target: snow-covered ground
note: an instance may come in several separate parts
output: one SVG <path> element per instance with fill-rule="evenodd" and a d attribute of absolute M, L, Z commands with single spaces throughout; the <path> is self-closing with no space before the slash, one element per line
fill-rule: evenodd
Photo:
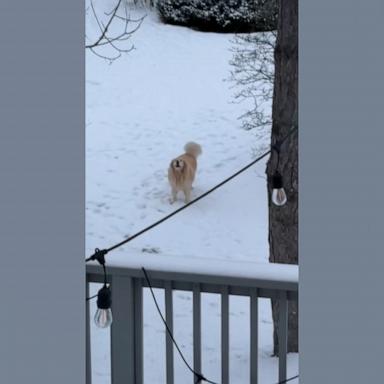
<path fill-rule="evenodd" d="M 252 153 L 261 143 L 257 143 L 253 133 L 242 130 L 238 118 L 247 106 L 232 103 L 232 92 L 228 83 L 231 35 L 198 32 L 179 27 L 161 24 L 153 14 L 148 14 L 141 27 L 131 38 L 137 49 L 111 64 L 91 54 L 87 53 L 86 76 L 86 232 L 86 250 L 88 256 L 96 247 L 107 248 L 164 216 L 183 204 L 182 200 L 170 206 L 167 170 L 170 160 L 181 153 L 186 142 L 192 140 L 201 144 L 203 149 L 193 193 L 196 197 L 252 160 Z M 163 224 L 108 255 L 108 260 L 140 252 L 146 257 L 145 249 L 156 249 L 156 256 L 168 255 L 185 259 L 186 265 L 195 258 L 266 262 L 268 254 L 267 219 L 267 202 L 264 160 L 220 189 Z M 231 383 L 240 384 L 247 383 L 249 368 L 249 301 L 245 298 L 230 298 L 231 346 Z M 144 298 L 145 325 L 145 383 L 165 383 L 165 331 L 147 291 Z M 220 381 L 220 296 L 205 293 L 203 297 L 202 348 L 203 374 L 214 381 Z M 272 384 L 277 382 L 277 359 L 272 357 L 272 327 L 270 305 L 267 300 L 260 300 L 260 384 Z M 192 308 L 191 293 L 177 292 L 174 297 L 175 325 L 175 336 L 188 360 L 192 362 Z M 107 331 L 92 328 L 92 354 L 94 384 L 110 384 L 109 348 Z M 192 383 L 192 377 L 175 352 L 175 383 Z M 292 353 L 289 357 L 288 374 L 297 375 L 297 355 Z M 157 291 L 161 304 L 163 292 Z"/>

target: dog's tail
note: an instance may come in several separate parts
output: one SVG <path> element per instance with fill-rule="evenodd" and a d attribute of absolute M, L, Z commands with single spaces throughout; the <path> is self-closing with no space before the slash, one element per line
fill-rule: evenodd
<path fill-rule="evenodd" d="M 195 157 L 195 158 L 201 154 L 202 153 L 202 149 L 200 145 L 194 142 L 189 142 L 185 145 L 184 149 L 186 153 Z"/>

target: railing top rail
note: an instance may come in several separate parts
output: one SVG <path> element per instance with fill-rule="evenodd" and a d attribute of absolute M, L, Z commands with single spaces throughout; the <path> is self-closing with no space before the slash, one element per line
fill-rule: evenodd
<path fill-rule="evenodd" d="M 155 254 L 129 254 L 124 253 L 111 257 L 107 260 L 107 274 L 112 275 L 139 277 L 143 277 L 141 268 L 143 267 L 147 269 L 153 279 L 209 284 L 215 284 L 244 287 L 253 287 L 273 289 L 277 290 L 298 291 L 298 265 L 275 264 L 240 261 L 231 261 L 214 259 L 177 257 Z M 101 275 L 103 272 L 100 266 L 94 262 L 87 265 L 87 273 L 91 275 Z"/>

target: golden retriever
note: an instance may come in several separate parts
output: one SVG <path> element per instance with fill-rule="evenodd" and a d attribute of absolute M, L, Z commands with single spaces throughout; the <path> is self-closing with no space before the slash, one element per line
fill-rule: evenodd
<path fill-rule="evenodd" d="M 197 165 L 197 158 L 202 152 L 201 146 L 198 144 L 193 142 L 189 142 L 184 146 L 185 153 L 172 160 L 168 170 L 168 177 L 171 188 L 172 195 L 170 201 L 172 205 L 177 199 L 177 195 L 179 191 L 183 191 L 185 198 L 185 203 L 189 203 L 190 201 L 192 186 L 195 176 Z"/>

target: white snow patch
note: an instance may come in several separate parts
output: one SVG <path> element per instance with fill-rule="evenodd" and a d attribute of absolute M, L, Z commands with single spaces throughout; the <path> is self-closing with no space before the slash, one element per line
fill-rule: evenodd
<path fill-rule="evenodd" d="M 153 255 L 144 253 L 133 252 L 129 253 L 123 253 L 116 255 L 108 261 L 108 267 L 123 268 L 139 269 L 143 267 L 152 271 L 183 273 L 228 277 L 247 279 L 275 281 L 294 283 L 298 283 L 298 266 L 285 264 L 271 264 L 267 263 L 231 260 L 222 260 L 213 256 L 205 255 L 205 257 L 184 257 L 161 255 L 157 254 Z"/>

